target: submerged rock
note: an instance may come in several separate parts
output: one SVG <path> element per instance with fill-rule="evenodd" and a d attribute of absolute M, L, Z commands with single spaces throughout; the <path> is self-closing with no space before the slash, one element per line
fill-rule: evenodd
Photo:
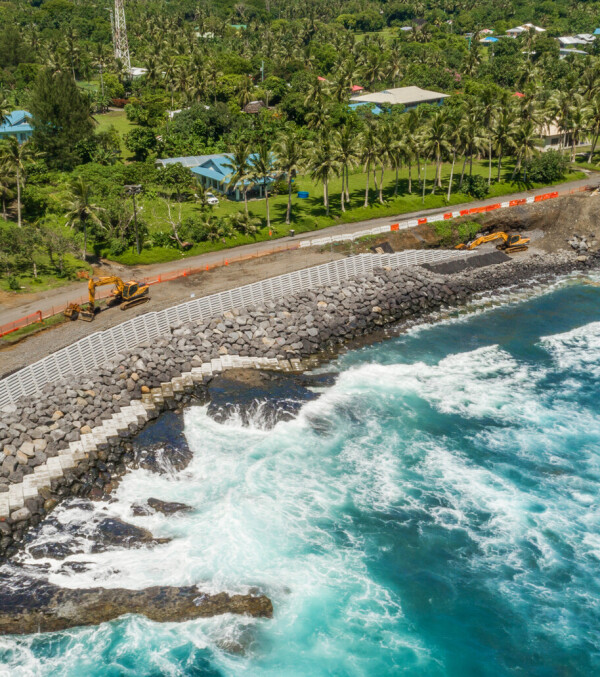
<path fill-rule="evenodd" d="M 220 422 L 224 421 L 233 416 L 239 416 L 245 426 L 258 419 L 262 427 L 270 428 L 279 421 L 292 419 L 306 402 L 315 399 L 318 395 L 309 388 L 316 386 L 321 387 L 332 384 L 335 379 L 335 374 L 310 375 L 262 371 L 254 369 L 233 369 L 212 379 L 209 385 L 209 394 L 210 400 L 207 412 L 211 417 Z"/>
<path fill-rule="evenodd" d="M 175 622 L 230 613 L 272 618 L 273 607 L 270 599 L 264 595 L 230 595 L 223 593 L 212 595 L 201 593 L 193 586 L 179 587 L 157 586 L 141 590 L 92 588 L 88 589 L 64 589 L 46 582 L 32 579 L 21 579 L 3 587 L 0 593 L 0 634 L 24 634 L 57 631 L 73 627 L 99 624 L 129 613 L 141 614 L 154 621 L 161 622 Z"/>
<path fill-rule="evenodd" d="M 33 542 L 28 548 L 29 555 L 35 559 L 43 558 L 62 559 L 71 555 L 89 552 L 98 553 L 111 549 L 158 545 L 167 543 L 172 539 L 166 538 L 157 538 L 148 530 L 125 522 L 117 518 L 105 518 L 96 523 L 75 524 L 71 523 L 65 524 L 51 518 L 43 526 L 47 528 L 50 521 L 54 530 L 49 540 L 39 543 L 35 543 L 35 534 L 31 534 Z M 92 541 L 91 548 L 87 546 L 87 541 Z"/>
<path fill-rule="evenodd" d="M 189 512 L 193 510 L 192 507 L 182 503 L 174 502 L 167 502 L 154 498 L 149 498 L 145 504 L 141 504 L 137 503 L 132 505 L 132 511 L 134 515 L 139 516 L 149 515 L 154 513 L 159 512 L 165 515 L 169 515 L 181 512 Z"/>
<path fill-rule="evenodd" d="M 147 425 L 141 433 L 135 438 L 133 446 L 134 450 L 135 465 L 159 474 L 183 470 L 191 461 L 193 454 L 189 448 L 184 432 L 183 418 L 172 411 L 166 411 L 157 420 Z"/>

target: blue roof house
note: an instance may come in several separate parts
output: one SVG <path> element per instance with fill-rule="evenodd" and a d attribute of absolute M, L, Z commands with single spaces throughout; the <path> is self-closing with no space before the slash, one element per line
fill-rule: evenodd
<path fill-rule="evenodd" d="M 205 189 L 214 189 L 222 193 L 235 200 L 239 200 L 243 199 L 243 184 L 249 187 L 248 195 L 256 194 L 260 197 L 263 197 L 264 188 L 262 184 L 255 181 L 238 182 L 235 186 L 230 185 L 231 170 L 227 165 L 232 156 L 229 154 L 213 154 L 215 155 L 198 156 L 194 159 L 199 163 L 191 169 Z M 269 186 L 274 182 L 275 177 L 269 177 L 265 183 Z M 251 155 L 249 159 L 251 163 L 255 155 Z"/>
<path fill-rule="evenodd" d="M 27 111 L 21 110 L 17 110 L 9 113 L 4 122 L 0 126 L 0 140 L 6 139 L 10 137 L 16 137 L 19 143 L 23 143 L 33 135 L 33 128 L 30 123 L 31 116 Z"/>

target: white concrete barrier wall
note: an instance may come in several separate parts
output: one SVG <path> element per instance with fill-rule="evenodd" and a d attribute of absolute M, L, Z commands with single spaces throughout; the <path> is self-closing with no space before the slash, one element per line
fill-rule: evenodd
<path fill-rule="evenodd" d="M 197 322 L 206 320 L 225 311 L 259 304 L 312 288 L 337 285 L 350 278 L 369 273 L 381 266 L 397 268 L 468 256 L 474 253 L 455 250 L 409 250 L 401 252 L 381 255 L 362 254 L 326 264 L 285 274 L 258 282 L 190 301 L 161 311 L 146 313 L 101 332 L 96 332 L 16 372 L 0 381 L 0 407 L 14 402 L 21 397 L 35 394 L 46 384 L 72 374 L 79 375 L 93 371 L 121 352 L 134 348 L 146 341 L 166 335 L 172 326 L 181 322 Z"/>

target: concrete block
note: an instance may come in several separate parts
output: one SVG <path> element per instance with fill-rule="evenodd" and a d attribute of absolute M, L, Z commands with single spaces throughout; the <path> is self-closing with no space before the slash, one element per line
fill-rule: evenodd
<path fill-rule="evenodd" d="M 0 496 L 0 519 L 4 518 L 5 519 L 9 517 L 10 513 L 10 509 L 9 500 L 5 493 Z"/>
<path fill-rule="evenodd" d="M 217 372 L 217 373 L 222 371 L 222 364 L 220 359 L 215 358 L 211 360 L 211 364 L 212 372 Z"/>

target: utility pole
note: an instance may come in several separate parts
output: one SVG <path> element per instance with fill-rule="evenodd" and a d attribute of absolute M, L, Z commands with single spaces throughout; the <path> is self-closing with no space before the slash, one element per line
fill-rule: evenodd
<path fill-rule="evenodd" d="M 135 196 L 142 191 L 142 185 L 125 185 L 125 192 L 132 197 L 133 205 L 134 223 L 135 233 L 136 247 L 136 251 L 139 256 L 140 253 L 140 246 L 138 230 L 137 217 L 136 201 Z"/>

